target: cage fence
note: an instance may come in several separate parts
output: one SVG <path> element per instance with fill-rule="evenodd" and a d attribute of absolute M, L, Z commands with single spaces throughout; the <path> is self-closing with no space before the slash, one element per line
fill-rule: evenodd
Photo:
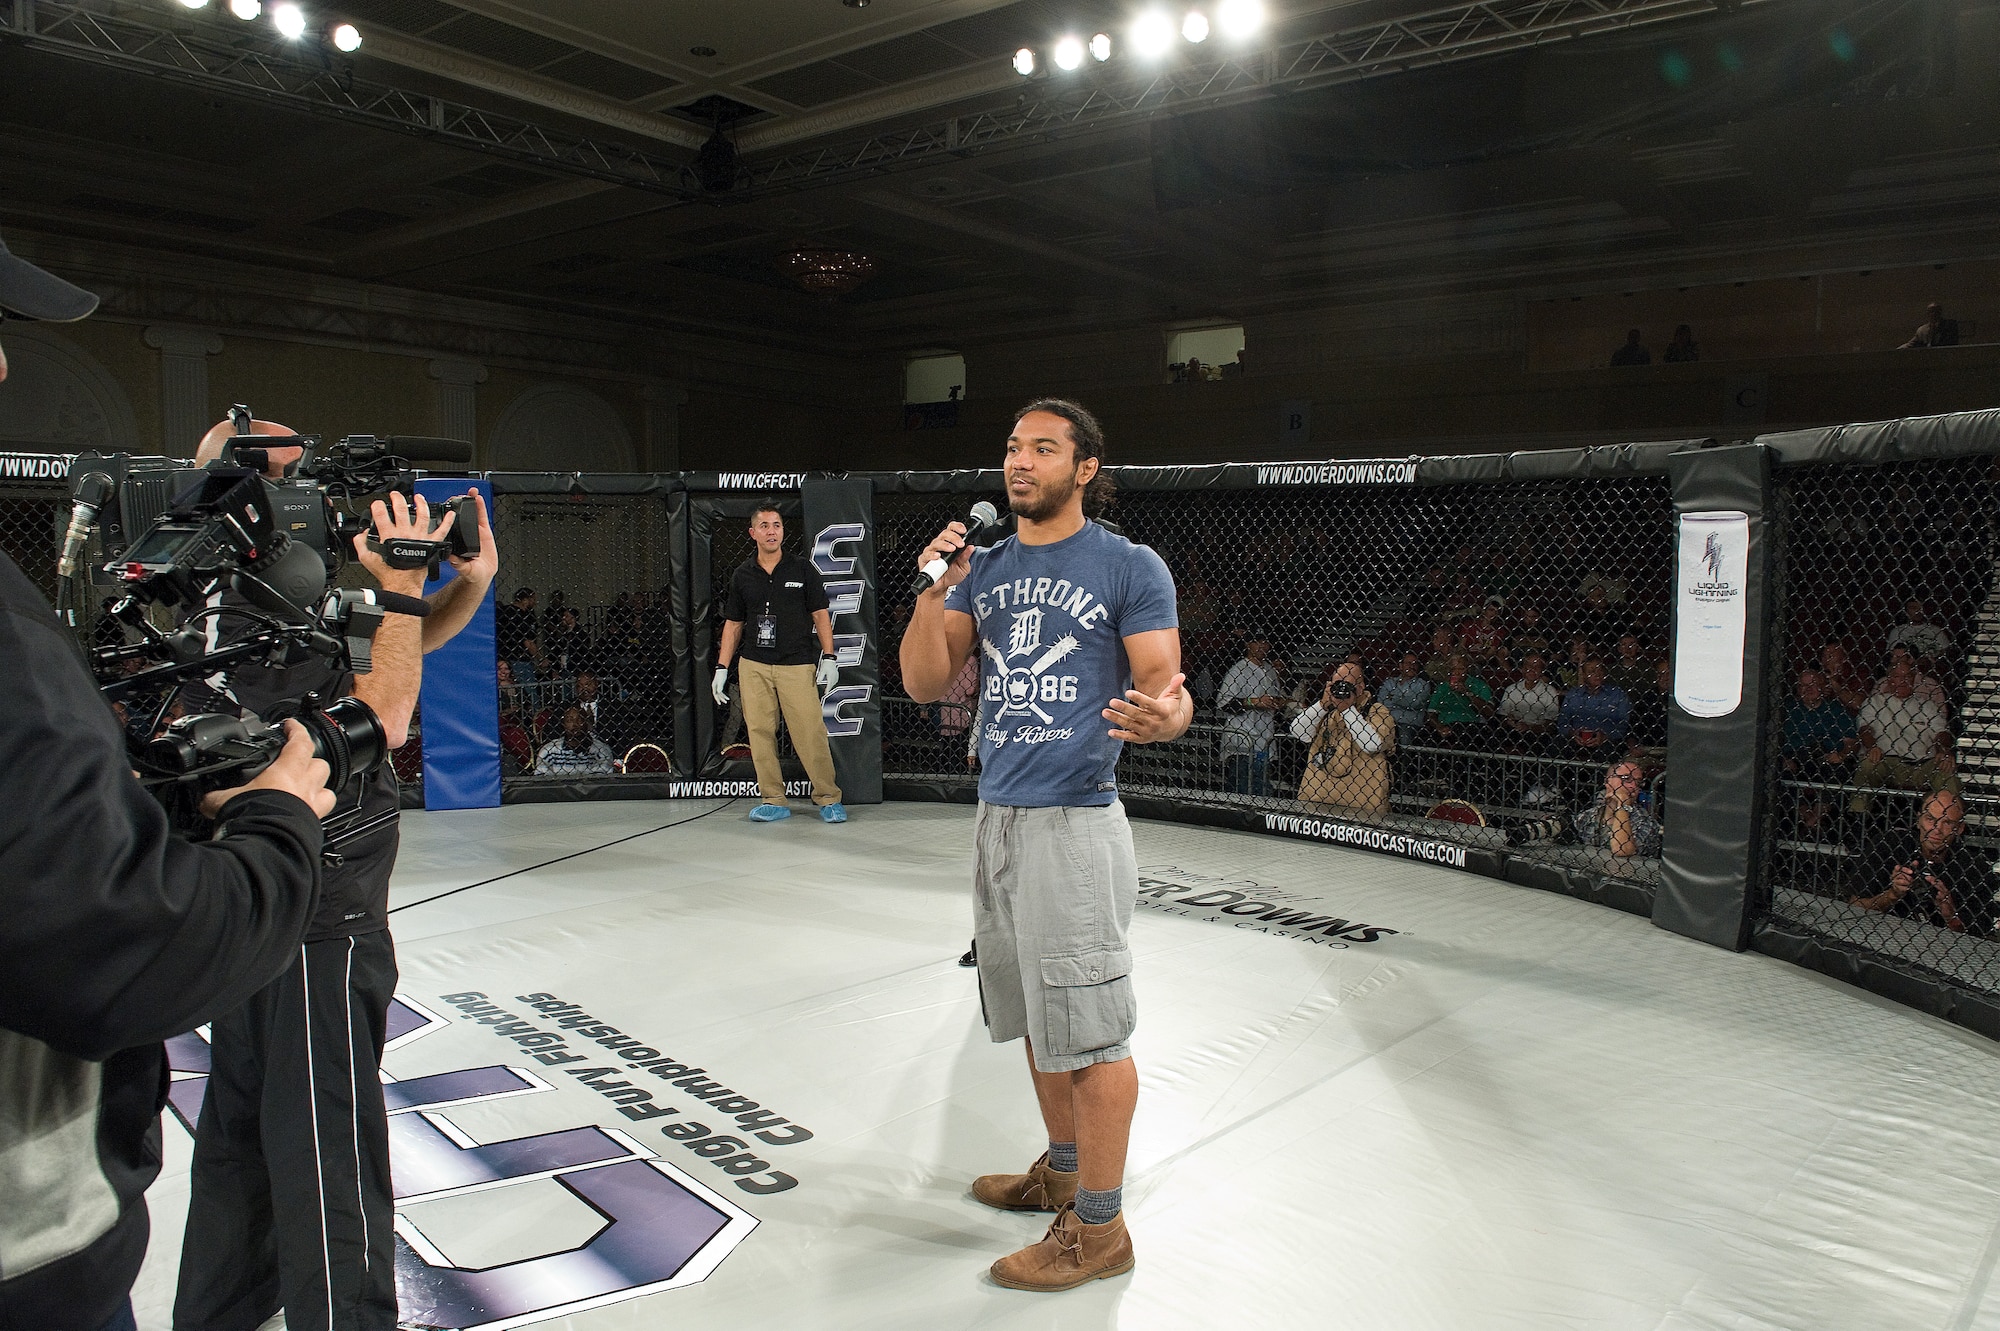
<path fill-rule="evenodd" d="M 1995 859 L 2000 847 L 2000 600 L 1995 587 L 1996 499 L 2000 499 L 2000 454 L 1860 467 L 1800 467 L 1777 474 L 1779 527 L 1773 697 L 1763 869 L 1767 917 L 1984 993 L 2000 993 L 2000 946 L 1996 946 Z"/>
<path fill-rule="evenodd" d="M 658 777 L 669 770 L 674 738 L 674 683 L 670 552 L 665 508 L 654 495 L 497 494 L 493 534 L 504 559 L 495 620 L 503 778 L 521 783 Z"/>
<path fill-rule="evenodd" d="M 1126 748 L 1119 783 L 1125 793 L 1264 811 L 1317 813 L 1489 848 L 1646 885 L 1656 882 L 1666 795 L 1667 635 L 1675 527 L 1665 476 L 1646 474 L 1546 481 L 1345 489 L 1131 489 L 1106 516 L 1128 536 L 1161 554 L 1177 584 L 1184 668 L 1197 705 L 1195 725 L 1173 743 Z M 903 696 L 892 668 L 910 600 L 885 572 L 881 616 L 886 776 L 963 784 L 976 773 L 977 731 L 1012 703 L 988 692 L 982 723 L 975 675 L 960 678 L 941 704 L 922 707 Z M 875 507 L 880 567 L 897 570 L 964 508 L 964 496 L 883 494 Z"/>

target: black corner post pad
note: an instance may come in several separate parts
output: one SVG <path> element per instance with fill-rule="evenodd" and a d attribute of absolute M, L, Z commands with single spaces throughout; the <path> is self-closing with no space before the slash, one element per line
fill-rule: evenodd
<path fill-rule="evenodd" d="M 1665 819 L 1662 876 L 1651 915 L 1656 926 L 1736 952 L 1750 945 L 1765 806 L 1774 610 L 1771 460 L 1768 449 L 1757 443 L 1677 451 L 1666 460 L 1678 527 L 1694 515 L 1737 512 L 1748 518 L 1748 557 L 1745 584 L 1741 703 L 1726 715 L 1697 718 L 1675 701 L 1669 707 L 1669 802 Z M 1703 569 L 1682 567 L 1677 534 L 1674 618 L 1674 656 L 1678 681 L 1684 608 L 1714 575 Z"/>

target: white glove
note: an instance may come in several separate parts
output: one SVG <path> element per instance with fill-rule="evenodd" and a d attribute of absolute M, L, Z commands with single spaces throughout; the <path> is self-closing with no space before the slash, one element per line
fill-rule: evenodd
<path fill-rule="evenodd" d="M 727 666 L 717 666 L 712 681 L 712 694 L 717 705 L 725 708 L 729 706 L 728 689 L 728 678 L 729 672 Z"/>
<path fill-rule="evenodd" d="M 829 690 L 838 682 L 839 668 L 836 657 L 824 654 L 820 659 L 815 672 L 815 682 L 822 694 Z"/>

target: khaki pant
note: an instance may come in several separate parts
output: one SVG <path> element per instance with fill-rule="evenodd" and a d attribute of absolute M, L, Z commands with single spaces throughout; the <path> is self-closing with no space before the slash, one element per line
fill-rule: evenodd
<path fill-rule="evenodd" d="M 781 711 L 795 750 L 812 781 L 814 804 L 824 806 L 842 802 L 842 793 L 837 785 L 813 665 L 771 666 L 744 658 L 738 661 L 742 706 L 762 799 L 775 805 L 787 803 L 777 744 L 777 730 Z"/>
<path fill-rule="evenodd" d="M 1935 757 L 1920 763 L 1885 755 L 1879 762 L 1870 762 L 1864 757 L 1852 778 L 1857 786 L 1917 791 L 1961 790 L 1961 784 L 1956 774 Z M 1869 812 L 1871 801 L 1867 793 L 1855 793 L 1849 797 L 1848 807 L 1851 812 L 1863 814 Z"/>

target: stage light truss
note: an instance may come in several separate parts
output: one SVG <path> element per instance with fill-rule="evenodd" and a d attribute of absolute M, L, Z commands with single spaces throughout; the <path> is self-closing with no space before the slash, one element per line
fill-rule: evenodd
<path fill-rule="evenodd" d="M 1051 78 L 1030 85 L 1031 91 L 1018 105 L 749 163 L 752 188 L 765 190 L 887 170 L 935 156 L 964 156 L 1011 142 L 1068 136 L 1130 120 L 1201 109 L 1370 78 L 1615 30 L 1713 14 L 1776 0 L 1485 0 L 1354 27 L 1261 50 L 1234 54 L 1210 49 L 1151 70 L 1127 61 L 1090 79 Z"/>
<path fill-rule="evenodd" d="M 781 192 L 894 170 L 929 158 L 966 156 L 1015 143 L 1066 137 L 1117 124 L 1375 77 L 1610 31 L 1707 15 L 1777 0 L 1481 0 L 1353 27 L 1254 51 L 1233 53 L 1209 46 L 1153 69 L 1122 62 L 1095 67 L 1085 76 L 1034 82 L 1015 104 L 867 137 L 745 160 L 737 196 Z M 0 36 L 59 54 L 259 97 L 315 113 L 368 123 L 562 172 L 652 191 L 685 201 L 706 197 L 686 163 L 436 97 L 367 83 L 335 53 L 148 6 L 119 5 L 109 0 L 0 0 Z"/>
<path fill-rule="evenodd" d="M 566 174 L 586 176 L 691 200 L 702 194 L 681 162 L 439 98 L 375 84 L 353 77 L 350 62 L 333 49 L 286 40 L 233 22 L 224 24 L 184 13 L 89 0 L 0 0 L 0 36 L 52 53 L 264 99 L 293 109 L 369 124 L 517 160 Z"/>

